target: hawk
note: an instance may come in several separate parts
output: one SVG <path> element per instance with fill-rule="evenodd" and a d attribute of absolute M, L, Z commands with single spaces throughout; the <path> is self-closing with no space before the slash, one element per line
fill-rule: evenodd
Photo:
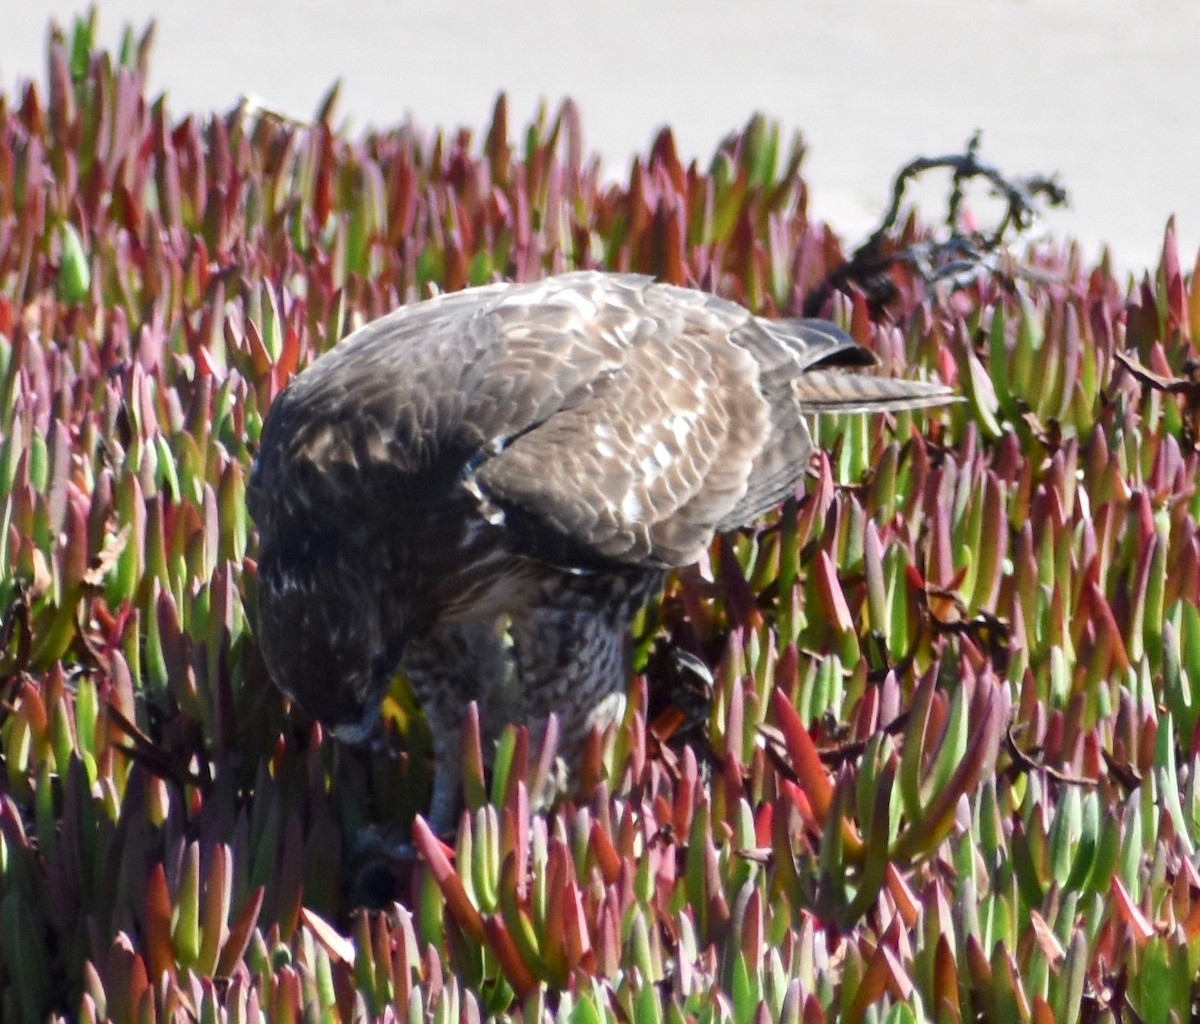
<path fill-rule="evenodd" d="M 560 722 L 560 750 L 578 750 L 588 730 L 616 715 L 627 680 L 627 626 L 670 569 L 695 562 L 718 534 L 750 523 L 799 487 L 813 448 L 807 414 L 916 408 L 944 404 L 954 397 L 946 386 L 841 372 L 874 363 L 874 357 L 829 321 L 766 320 L 720 297 L 631 275 L 581 271 L 527 284 L 492 284 L 409 304 L 359 329 L 297 376 L 279 396 L 267 416 L 247 495 L 259 533 L 258 640 L 271 676 L 278 687 L 342 737 L 361 741 L 371 730 L 396 671 L 404 671 L 430 722 L 436 756 L 430 822 L 445 833 L 453 826 L 460 785 L 460 731 L 469 702 L 476 701 L 486 740 L 510 723 L 527 723 L 536 736 L 551 712 Z"/>

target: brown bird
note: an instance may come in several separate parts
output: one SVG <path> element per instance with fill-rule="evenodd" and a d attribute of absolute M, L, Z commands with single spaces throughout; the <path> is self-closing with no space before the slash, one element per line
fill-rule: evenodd
<path fill-rule="evenodd" d="M 360 739 L 370 732 L 394 674 L 403 669 L 429 717 L 436 757 L 431 823 L 448 832 L 458 803 L 461 723 L 470 700 L 477 701 L 486 740 L 510 723 L 527 722 L 536 735 L 552 711 L 560 721 L 561 750 L 578 750 L 588 730 L 615 716 L 627 681 L 626 640 L 629 622 L 669 569 L 693 563 L 719 533 L 750 523 L 799 487 L 813 449 L 806 414 L 921 408 L 954 400 L 945 386 L 837 371 L 873 364 L 874 358 L 837 327 L 823 320 L 765 320 L 717 296 L 632 276 L 580 271 L 530 284 L 494 284 L 411 304 L 362 327 L 293 380 L 268 415 L 249 488 L 249 505 L 260 534 L 258 639 L 272 678 L 283 691 L 345 738 Z"/>

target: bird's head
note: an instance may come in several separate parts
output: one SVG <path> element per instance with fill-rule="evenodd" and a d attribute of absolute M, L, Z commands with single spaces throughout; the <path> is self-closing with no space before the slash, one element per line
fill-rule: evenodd
<path fill-rule="evenodd" d="M 273 682 L 287 695 L 343 739 L 360 743 L 372 732 L 401 651 L 402 628 L 395 614 L 383 608 L 378 588 L 365 576 L 362 559 L 345 557 L 335 531 L 308 531 L 301 535 L 272 536 L 264 542 L 259 563 L 258 641 Z"/>

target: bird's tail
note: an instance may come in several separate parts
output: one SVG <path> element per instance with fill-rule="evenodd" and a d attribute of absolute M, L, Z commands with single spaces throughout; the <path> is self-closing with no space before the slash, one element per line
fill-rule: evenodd
<path fill-rule="evenodd" d="M 855 373 L 811 371 L 794 378 L 791 384 L 802 411 L 806 413 L 862 413 L 930 408 L 963 400 L 953 389 L 941 384 Z"/>

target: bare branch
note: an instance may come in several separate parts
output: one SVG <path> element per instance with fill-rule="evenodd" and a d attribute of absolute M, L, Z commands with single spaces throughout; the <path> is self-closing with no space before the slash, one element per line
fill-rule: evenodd
<path fill-rule="evenodd" d="M 900 169 L 893 182 L 891 203 L 876 231 L 805 300 L 806 313 L 813 314 L 823 305 L 830 292 L 853 283 L 862 288 L 873 302 L 883 303 L 895 290 L 885 272 L 898 262 L 910 265 L 927 285 L 943 284 L 955 291 L 971 284 L 984 274 L 996 272 L 1007 241 L 1029 229 L 1043 209 L 1064 206 L 1068 195 L 1052 176 L 1011 177 L 979 158 L 981 135 L 976 131 L 961 154 L 916 158 Z M 954 172 L 944 222 L 948 235 L 943 239 L 930 239 L 899 247 L 894 234 L 908 188 L 921 175 L 938 169 Z M 967 183 L 982 178 L 1005 203 L 1004 213 L 991 230 L 964 227 L 963 208 Z"/>

